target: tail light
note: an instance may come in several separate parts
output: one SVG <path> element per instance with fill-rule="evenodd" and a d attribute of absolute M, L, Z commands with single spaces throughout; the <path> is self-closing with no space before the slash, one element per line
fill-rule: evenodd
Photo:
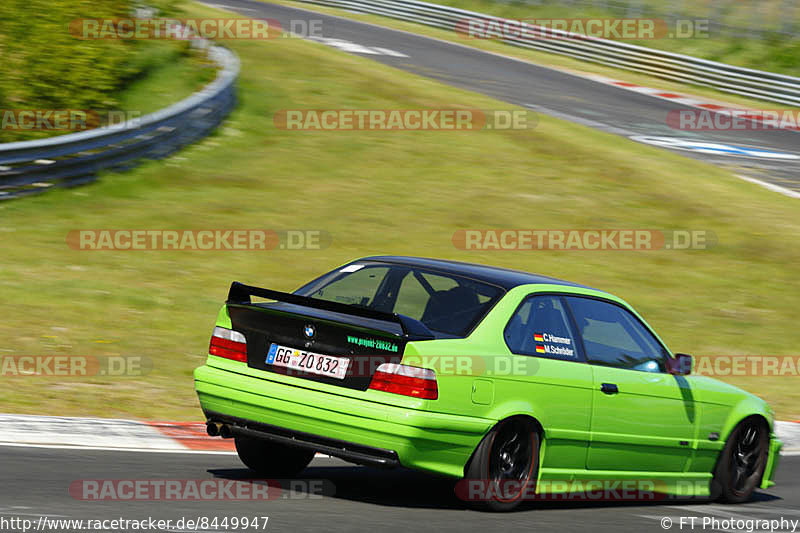
<path fill-rule="evenodd" d="M 424 399 L 438 399 L 438 389 L 435 372 L 433 370 L 392 363 L 383 363 L 376 370 L 369 387 L 370 389 L 377 390 Z"/>
<path fill-rule="evenodd" d="M 209 354 L 241 362 L 247 362 L 247 350 L 246 339 L 243 334 L 237 331 L 219 327 L 215 327 L 210 341 Z"/>

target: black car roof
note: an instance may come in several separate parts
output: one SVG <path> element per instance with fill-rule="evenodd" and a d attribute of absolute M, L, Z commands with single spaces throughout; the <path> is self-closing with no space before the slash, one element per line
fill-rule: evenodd
<path fill-rule="evenodd" d="M 355 263 L 367 261 L 390 263 L 430 269 L 470 278 L 499 286 L 509 290 L 520 285 L 531 284 L 552 284 L 585 288 L 591 288 L 579 284 L 555 278 L 522 271 L 478 264 L 446 260 L 404 256 L 369 256 L 352 262 Z"/>

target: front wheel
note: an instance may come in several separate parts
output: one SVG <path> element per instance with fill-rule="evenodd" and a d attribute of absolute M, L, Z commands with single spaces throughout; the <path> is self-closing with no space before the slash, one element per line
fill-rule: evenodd
<path fill-rule="evenodd" d="M 281 478 L 290 478 L 295 476 L 307 467 L 315 455 L 315 451 L 287 446 L 270 441 L 241 436 L 236 436 L 235 443 L 237 452 L 242 462 L 248 467 L 264 477 Z"/>
<path fill-rule="evenodd" d="M 748 418 L 741 422 L 730 435 L 721 454 L 714 474 L 713 487 L 713 494 L 723 501 L 730 503 L 741 503 L 749 500 L 762 479 L 767 459 L 769 440 L 768 429 L 765 423 L 757 418 Z"/>
<path fill-rule="evenodd" d="M 523 418 L 511 418 L 495 426 L 479 445 L 467 470 L 466 476 L 468 483 L 477 483 L 482 488 L 468 500 L 475 508 L 494 511 L 510 511 L 533 494 L 538 473 L 540 439 L 538 431 L 531 421 Z"/>

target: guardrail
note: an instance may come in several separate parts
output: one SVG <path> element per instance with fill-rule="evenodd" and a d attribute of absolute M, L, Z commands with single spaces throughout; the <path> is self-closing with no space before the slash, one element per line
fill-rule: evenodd
<path fill-rule="evenodd" d="M 219 66 L 216 79 L 196 93 L 164 109 L 121 124 L 37 140 L 0 144 L 0 200 L 34 194 L 55 186 L 74 186 L 95 180 L 99 171 L 110 170 L 122 170 L 132 167 L 141 159 L 160 159 L 178 149 L 207 135 L 218 125 L 235 105 L 235 84 L 240 68 L 239 60 L 234 53 L 222 47 L 212 46 L 206 40 L 196 40 L 196 44 L 207 49 L 208 57 Z"/>
<path fill-rule="evenodd" d="M 512 45 L 560 54 L 684 83 L 711 87 L 724 92 L 790 105 L 800 105 L 800 78 L 750 69 L 659 50 L 542 27 L 465 10 L 412 0 L 299 0 L 304 2 L 345 9 L 360 13 L 381 15 L 462 33 L 470 20 L 496 28 L 501 21 L 508 30 L 500 40 Z"/>

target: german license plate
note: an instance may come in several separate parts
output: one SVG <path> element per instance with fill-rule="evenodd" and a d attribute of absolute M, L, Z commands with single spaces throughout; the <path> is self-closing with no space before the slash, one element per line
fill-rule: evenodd
<path fill-rule="evenodd" d="M 344 379 L 350 360 L 346 358 L 337 357 L 315 353 L 279 345 L 275 343 L 271 343 L 266 359 L 266 363 L 273 365 L 338 379 Z"/>

